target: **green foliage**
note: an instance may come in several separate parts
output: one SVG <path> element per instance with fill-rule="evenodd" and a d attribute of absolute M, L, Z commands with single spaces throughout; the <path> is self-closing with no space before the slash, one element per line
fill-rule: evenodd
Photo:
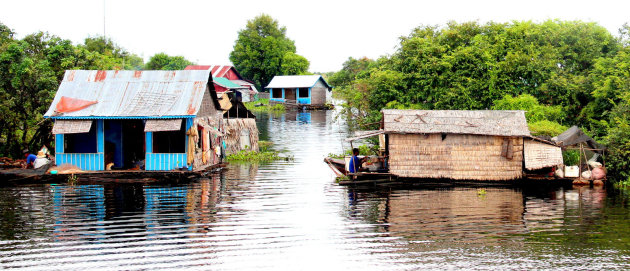
<path fill-rule="evenodd" d="M 604 28 L 594 23 L 551 21 L 541 23 L 523 22 L 479 24 L 475 22 L 461 23 L 450 22 L 445 27 L 423 26 L 414 29 L 410 35 L 401 38 L 397 51 L 389 57 L 382 58 L 364 68 L 354 77 L 345 69 L 331 76 L 333 82 L 346 82 L 350 80 L 343 96 L 347 103 L 354 110 L 352 116 L 360 122 L 364 118 L 374 118 L 374 114 L 365 110 L 378 111 L 394 100 L 403 105 L 412 104 L 424 104 L 421 108 L 434 109 L 487 109 L 492 107 L 494 102 L 508 95 L 512 97 L 527 93 L 546 105 L 559 106 L 565 113 L 564 119 L 576 124 L 581 110 L 589 101 L 589 85 L 588 74 L 598 59 L 614 55 L 621 48 L 616 39 Z M 383 85 L 383 77 L 395 80 Z M 360 97 L 370 97 L 363 102 Z"/>
<path fill-rule="evenodd" d="M 606 156 L 609 172 L 616 180 L 626 180 L 630 178 L 630 95 L 630 89 L 622 97 L 622 101 L 617 105 L 613 109 L 610 113 L 610 117 L 612 125 L 608 128 L 607 133 L 604 139 L 608 149 L 608 155 Z"/>
<path fill-rule="evenodd" d="M 15 38 L 15 33 L 8 27 L 0 22 L 0 143 L 0 156 L 21 157 L 21 150 L 27 148 L 31 150 L 39 149 L 44 145 L 51 147 L 53 140 L 51 129 L 52 123 L 48 120 L 44 120 L 42 116 L 48 108 L 61 81 L 66 70 L 77 69 L 141 69 L 144 61 L 138 56 L 130 54 L 110 40 L 102 37 L 87 38 L 83 44 L 73 45 L 71 41 L 43 32 L 39 32 L 28 35 L 21 39 Z"/>
<path fill-rule="evenodd" d="M 296 54 L 295 42 L 286 37 L 286 27 L 282 26 L 269 15 L 263 14 L 248 21 L 244 29 L 240 30 L 232 52 L 230 54 L 230 60 L 243 76 L 254 81 L 259 89 L 266 86 L 275 75 L 300 74 L 304 74 L 308 71 L 309 62 L 303 57 Z"/>
<path fill-rule="evenodd" d="M 562 107 L 558 106 L 541 105 L 535 97 L 529 94 L 522 94 L 516 97 L 512 97 L 508 95 L 504 96 L 502 99 L 494 101 L 494 105 L 491 109 L 498 110 L 522 110 L 526 111 L 526 118 L 528 122 L 536 122 L 544 120 L 555 121 L 560 121 L 564 119 L 566 115 Z"/>
<path fill-rule="evenodd" d="M 254 151 L 242 150 L 235 154 L 231 154 L 226 157 L 227 161 L 234 162 L 269 162 L 277 160 L 293 160 L 292 156 L 285 157 L 280 155 L 280 153 L 271 149 L 272 143 L 267 141 L 259 141 L 259 151 Z"/>
<path fill-rule="evenodd" d="M 574 165 L 578 165 L 578 164 L 580 160 L 580 155 L 581 155 L 579 150 L 566 150 L 562 152 L 564 164 L 570 166 Z"/>
<path fill-rule="evenodd" d="M 568 127 L 562 125 L 556 122 L 547 120 L 542 120 L 534 122 L 528 122 L 528 126 L 530 131 L 532 135 L 537 136 L 546 136 L 553 137 L 558 135 L 567 130 Z"/>
<path fill-rule="evenodd" d="M 303 75 L 308 74 L 307 70 L 308 70 L 310 64 L 308 60 L 304 57 L 297 54 L 293 52 L 286 52 L 282 59 L 281 68 L 281 74 L 286 75 Z"/>
<path fill-rule="evenodd" d="M 277 113 L 285 112 L 286 110 L 285 106 L 282 104 L 269 105 L 269 99 L 258 99 L 258 100 L 250 102 L 245 102 L 244 104 L 247 109 L 253 112 L 279 112 Z"/>
<path fill-rule="evenodd" d="M 359 150 L 359 155 L 363 155 L 367 156 L 372 155 L 378 155 L 378 146 L 372 145 L 361 145 L 357 147 Z M 330 153 L 326 156 L 333 158 L 342 159 L 346 156 L 353 156 L 352 149 L 349 149 L 344 152 L 340 154 L 338 153 Z"/>
<path fill-rule="evenodd" d="M 186 66 L 194 64 L 194 63 L 186 59 L 182 56 L 170 56 L 165 53 L 157 53 L 149 59 L 150 60 L 146 63 L 145 70 L 184 70 Z"/>

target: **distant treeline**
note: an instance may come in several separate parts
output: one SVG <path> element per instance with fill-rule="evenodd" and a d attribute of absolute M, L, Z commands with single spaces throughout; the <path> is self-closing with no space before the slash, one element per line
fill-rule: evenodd
<path fill-rule="evenodd" d="M 610 148 L 606 160 L 609 171 L 620 180 L 629 180 L 630 172 L 630 27 L 624 25 L 617 36 L 595 23 L 550 20 L 540 23 L 527 21 L 507 23 L 449 23 L 445 26 L 422 26 L 413 30 L 410 35 L 401 38 L 397 50 L 391 55 L 374 60 L 365 58 L 358 59 L 350 58 L 344 64 L 342 70 L 328 75 L 328 80 L 335 88 L 336 95 L 346 101 L 345 108 L 350 117 L 365 128 L 380 119 L 379 111 L 384 108 L 449 109 L 519 109 L 528 111 L 527 116 L 532 132 L 539 135 L 555 136 L 571 125 L 578 125 Z"/>
<path fill-rule="evenodd" d="M 40 32 L 28 35 L 21 39 L 17 39 L 14 32 L 8 27 L 0 22 L 0 156 L 9 156 L 16 157 L 21 156 L 22 150 L 27 149 L 35 151 L 45 144 L 49 145 L 52 141 L 51 129 L 52 121 L 44 120 L 42 116 L 48 108 L 62 79 L 65 70 L 78 69 L 91 69 L 108 70 L 129 69 L 133 70 L 148 69 L 152 70 L 161 69 L 183 69 L 188 65 L 193 63 L 180 56 L 169 56 L 163 53 L 156 54 L 145 64 L 142 58 L 125 50 L 104 37 L 89 37 L 85 39 L 83 44 L 74 45 L 71 41 L 46 33 Z"/>

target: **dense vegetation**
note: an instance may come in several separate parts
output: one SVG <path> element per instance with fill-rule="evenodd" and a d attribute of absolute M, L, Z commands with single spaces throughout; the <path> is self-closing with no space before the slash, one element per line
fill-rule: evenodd
<path fill-rule="evenodd" d="M 286 27 L 280 26 L 278 22 L 268 15 L 263 14 L 248 21 L 244 29 L 240 30 L 232 52 L 230 54 L 230 60 L 238 71 L 245 77 L 254 81 L 258 89 L 264 88 L 271 80 L 276 75 L 295 75 L 306 74 L 310 64 L 308 60 L 302 56 L 296 54 L 295 42 L 286 36 Z"/>
<path fill-rule="evenodd" d="M 9 156 L 16 157 L 21 156 L 21 150 L 28 148 L 34 151 L 45 144 L 49 146 L 52 141 L 51 128 L 53 123 L 43 119 L 43 115 L 48 108 L 61 81 L 65 70 L 78 69 L 88 69 L 111 70 L 128 69 L 132 70 L 145 69 L 168 69 L 172 67 L 182 68 L 191 63 L 182 57 L 170 57 L 164 54 L 158 54 L 152 58 L 146 66 L 142 58 L 129 52 L 115 44 L 109 39 L 102 37 L 89 37 L 85 39 L 83 44 L 74 45 L 71 41 L 46 33 L 40 32 L 28 35 L 21 39 L 17 39 L 14 32 L 4 24 L 0 23 L 0 156 Z"/>
<path fill-rule="evenodd" d="M 423 26 L 416 28 L 407 36 L 401 37 L 399 46 L 393 54 L 375 60 L 348 58 L 341 70 L 329 76 L 329 82 L 335 86 L 336 96 L 346 100 L 345 112 L 365 128 L 380 119 L 379 111 L 384 108 L 449 109 L 528 109 L 527 117 L 532 131 L 537 134 L 553 136 L 572 125 L 578 125 L 609 147 L 608 169 L 620 179 L 630 179 L 630 58 L 629 26 L 624 25 L 618 38 L 596 23 L 551 20 L 540 23 L 523 22 L 479 24 L 475 22 L 459 23 L 452 22 L 443 27 Z"/>

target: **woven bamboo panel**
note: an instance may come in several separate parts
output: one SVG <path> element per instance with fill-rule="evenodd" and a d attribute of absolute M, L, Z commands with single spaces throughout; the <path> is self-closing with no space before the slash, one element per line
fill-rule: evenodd
<path fill-rule="evenodd" d="M 181 127 L 182 119 L 155 119 L 151 120 L 146 120 L 144 131 L 146 132 L 169 131 L 176 131 L 181 129 Z"/>
<path fill-rule="evenodd" d="M 466 180 L 510 180 L 522 177 L 523 145 L 523 139 L 519 137 L 509 137 L 513 144 L 513 158 L 511 159 L 501 156 L 501 150 L 505 137 L 496 136 L 464 135 L 450 134 L 443 138 L 441 134 L 390 134 L 390 144 L 389 148 L 390 162 L 390 172 L 402 177 L 433 178 L 446 178 Z"/>
<path fill-rule="evenodd" d="M 524 144 L 524 148 L 525 168 L 529 170 L 542 169 L 540 168 L 550 167 L 563 164 L 562 152 L 560 147 L 532 140 L 525 140 Z"/>
<path fill-rule="evenodd" d="M 52 133 L 55 134 L 64 134 L 83 133 L 87 133 L 90 131 L 93 121 L 94 120 L 56 120 L 53 126 Z"/>

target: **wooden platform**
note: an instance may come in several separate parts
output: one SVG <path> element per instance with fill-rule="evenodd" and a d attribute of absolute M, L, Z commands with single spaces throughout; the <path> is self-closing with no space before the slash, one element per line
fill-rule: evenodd
<path fill-rule="evenodd" d="M 76 177 L 77 180 L 84 180 L 108 182 L 112 181 L 121 182 L 175 182 L 202 177 L 224 168 L 228 163 L 223 163 L 206 167 L 198 170 L 192 171 L 183 170 L 161 171 L 129 170 L 90 171 L 72 173 L 50 174 L 43 170 L 29 169 L 14 169 L 0 170 L 0 185 L 24 184 L 31 183 L 46 183 L 67 181 Z"/>

